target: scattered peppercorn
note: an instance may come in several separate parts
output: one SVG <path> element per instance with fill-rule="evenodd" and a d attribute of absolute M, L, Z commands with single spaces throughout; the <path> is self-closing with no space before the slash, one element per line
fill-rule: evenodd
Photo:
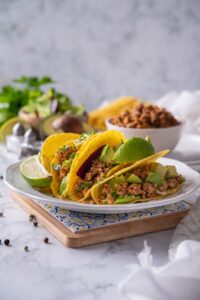
<path fill-rule="evenodd" d="M 33 222 L 33 224 L 36 228 L 38 226 L 38 222 L 34 221 L 36 222 Z"/>
<path fill-rule="evenodd" d="M 49 238 L 47 237 L 44 238 L 44 243 L 48 244 L 49 242 Z"/>
<path fill-rule="evenodd" d="M 1 238 L 0 240 L 0 246 L 1 244 Z"/>
<path fill-rule="evenodd" d="M 3 217 L 3 212 L 0 212 L 0 217 Z"/>
<path fill-rule="evenodd" d="M 0 180 L 3 180 L 3 176 L 1 174 L 0 176 Z"/>
<path fill-rule="evenodd" d="M 10 240 L 9 239 L 5 239 L 4 242 L 5 245 L 8 246 L 10 245 Z"/>
<path fill-rule="evenodd" d="M 32 222 L 36 220 L 36 217 L 35 216 L 31 214 L 29 217 L 29 221 Z"/>
<path fill-rule="evenodd" d="M 24 250 L 27 252 L 29 252 L 29 250 L 28 246 L 24 246 Z"/>

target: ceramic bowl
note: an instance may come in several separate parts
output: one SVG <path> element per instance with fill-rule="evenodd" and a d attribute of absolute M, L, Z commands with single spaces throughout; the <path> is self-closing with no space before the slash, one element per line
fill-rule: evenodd
<path fill-rule="evenodd" d="M 144 128 L 140 129 L 134 128 L 127 128 L 114 125 L 109 120 L 106 120 L 106 126 L 108 130 L 117 130 L 121 132 L 129 139 L 133 137 L 139 137 L 144 138 L 148 136 L 149 136 L 154 146 L 156 151 L 160 151 L 166 149 L 172 150 L 175 148 L 179 141 L 181 136 L 183 127 L 182 121 L 179 125 L 165 128 Z"/>

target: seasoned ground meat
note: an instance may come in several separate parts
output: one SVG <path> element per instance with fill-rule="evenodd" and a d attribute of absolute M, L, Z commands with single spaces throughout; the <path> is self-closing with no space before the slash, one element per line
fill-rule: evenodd
<path fill-rule="evenodd" d="M 124 182 L 126 183 L 120 183 L 116 185 L 116 191 L 118 195 L 123 196 L 127 193 L 127 191 L 128 183 Z"/>
<path fill-rule="evenodd" d="M 59 175 L 58 175 L 60 180 L 61 180 L 68 174 L 69 170 L 66 166 L 62 166 L 64 167 L 61 167 L 59 171 Z"/>
<path fill-rule="evenodd" d="M 139 195 L 142 193 L 142 185 L 140 184 L 134 184 L 134 183 L 130 185 L 129 184 L 128 191 L 129 194 L 134 196 Z"/>
<path fill-rule="evenodd" d="M 85 180 L 91 180 L 95 182 L 99 180 L 108 172 L 109 168 L 109 167 L 106 163 L 102 162 L 97 159 L 95 159 L 94 161 L 93 159 L 91 166 L 89 170 L 85 175 Z"/>
<path fill-rule="evenodd" d="M 108 184 L 104 184 L 102 191 L 102 194 L 108 195 L 106 194 L 111 194 L 111 189 L 109 185 Z"/>
<path fill-rule="evenodd" d="M 143 191 L 142 198 L 150 197 L 154 197 L 156 195 L 157 187 L 155 184 L 151 183 L 145 182 L 142 186 Z"/>
<path fill-rule="evenodd" d="M 76 153 L 77 149 L 76 151 L 76 148 L 68 146 L 64 146 L 58 150 L 58 153 L 60 161 L 62 164 L 65 160 L 69 159 L 70 154 L 75 153 Z"/>
<path fill-rule="evenodd" d="M 146 104 L 142 103 L 138 105 L 133 109 L 125 111 L 111 118 L 110 122 L 115 125 L 122 127 L 131 128 L 164 128 L 178 125 L 179 123 L 172 114 L 165 109 L 157 106 L 156 105 Z"/>
<path fill-rule="evenodd" d="M 180 180 L 178 176 L 176 177 L 171 177 L 167 179 L 168 188 L 172 188 L 171 189 L 175 188 L 180 184 Z"/>
<path fill-rule="evenodd" d="M 167 191 L 168 187 L 168 186 L 167 182 L 164 182 L 164 185 L 163 183 L 160 187 L 159 185 L 159 189 L 162 193 L 163 192 Z"/>
<path fill-rule="evenodd" d="M 138 167 L 133 170 L 134 174 L 144 181 L 148 175 L 150 171 L 150 163 L 149 165 L 145 165 L 145 166 Z"/>

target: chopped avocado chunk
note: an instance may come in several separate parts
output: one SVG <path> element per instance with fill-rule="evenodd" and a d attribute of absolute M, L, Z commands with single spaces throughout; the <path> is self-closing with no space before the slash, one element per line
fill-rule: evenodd
<path fill-rule="evenodd" d="M 151 167 L 151 171 L 153 171 L 155 173 L 159 174 L 161 178 L 165 178 L 165 177 L 167 173 L 167 168 L 161 164 L 156 162 L 153 162 Z"/>
<path fill-rule="evenodd" d="M 167 167 L 166 165 L 167 171 L 167 178 L 171 177 L 175 177 L 179 175 L 178 174 L 175 166 L 169 165 Z"/>
<path fill-rule="evenodd" d="M 164 182 L 164 181 L 158 173 L 150 172 L 146 179 L 147 182 L 153 183 L 157 185 L 157 186 L 161 186 Z"/>
<path fill-rule="evenodd" d="M 135 200 L 140 199 L 140 196 L 136 196 L 124 195 L 126 196 L 121 196 L 116 199 L 114 203 L 117 204 L 122 204 L 134 202 Z"/>
<path fill-rule="evenodd" d="M 114 178 L 109 181 L 108 183 L 112 190 L 113 191 L 115 191 L 115 184 L 125 183 L 126 181 L 125 177 L 122 175 L 119 176 Z"/>
<path fill-rule="evenodd" d="M 62 164 L 62 167 L 66 167 L 66 168 L 70 169 L 73 161 L 72 159 L 67 159 L 69 160 L 65 160 Z"/>
<path fill-rule="evenodd" d="M 65 193 L 67 186 L 67 176 L 65 176 L 62 180 L 60 187 L 59 193 L 62 195 L 64 191 Z"/>
<path fill-rule="evenodd" d="M 127 182 L 130 183 L 141 183 L 142 181 L 139 177 L 134 174 L 132 174 L 127 178 Z"/>
<path fill-rule="evenodd" d="M 111 162 L 113 159 L 115 155 L 115 153 L 111 146 L 109 145 L 105 145 L 103 149 L 102 150 L 100 157 L 100 161 L 102 161 L 106 163 L 111 163 Z"/>

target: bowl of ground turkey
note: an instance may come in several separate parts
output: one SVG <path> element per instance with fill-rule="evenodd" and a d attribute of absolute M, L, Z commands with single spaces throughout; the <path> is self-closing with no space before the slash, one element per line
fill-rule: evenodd
<path fill-rule="evenodd" d="M 160 151 L 166 149 L 173 150 L 176 146 L 180 139 L 182 132 L 183 127 L 183 123 L 174 116 L 167 110 L 156 105 L 141 103 L 134 108 L 130 110 L 123 111 L 119 114 L 111 118 L 106 120 L 106 126 L 108 130 L 117 130 L 123 133 L 129 139 L 133 137 L 139 137 L 144 138 L 148 136 L 151 140 L 154 146 L 156 151 Z"/>

